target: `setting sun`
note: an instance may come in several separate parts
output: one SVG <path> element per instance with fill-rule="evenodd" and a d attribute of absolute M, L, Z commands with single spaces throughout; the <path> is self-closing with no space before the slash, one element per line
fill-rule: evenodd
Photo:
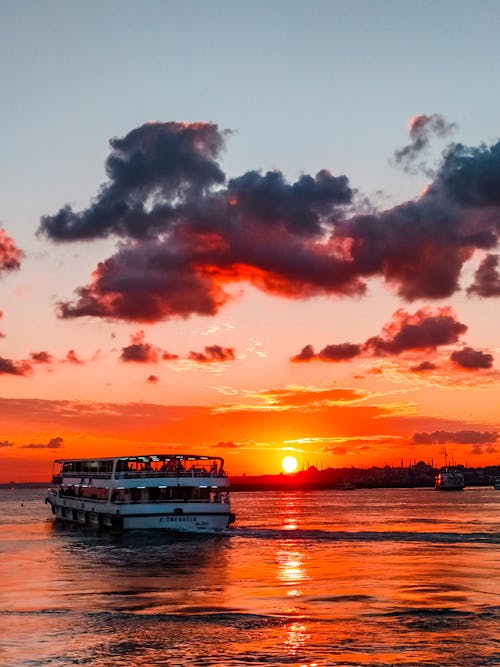
<path fill-rule="evenodd" d="M 296 457 L 290 455 L 283 457 L 281 464 L 283 469 L 286 473 L 290 473 L 295 471 L 298 465 L 298 461 L 297 461 Z"/>

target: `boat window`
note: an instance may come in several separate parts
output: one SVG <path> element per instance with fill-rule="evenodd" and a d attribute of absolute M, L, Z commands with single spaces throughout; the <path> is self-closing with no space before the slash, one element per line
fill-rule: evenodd
<path fill-rule="evenodd" d="M 104 501 L 108 500 L 108 496 L 109 492 L 108 488 L 100 487 L 95 487 L 79 486 L 76 493 L 79 497 L 91 500 L 99 500 Z"/>

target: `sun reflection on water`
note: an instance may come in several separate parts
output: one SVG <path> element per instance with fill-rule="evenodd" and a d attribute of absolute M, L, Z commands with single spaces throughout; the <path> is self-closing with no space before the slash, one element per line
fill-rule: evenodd
<path fill-rule="evenodd" d="M 300 513 L 297 504 L 297 498 L 296 494 L 287 494 L 283 499 L 280 509 L 280 515 L 282 524 L 281 526 L 283 530 L 294 530 L 298 528 L 298 517 Z"/>

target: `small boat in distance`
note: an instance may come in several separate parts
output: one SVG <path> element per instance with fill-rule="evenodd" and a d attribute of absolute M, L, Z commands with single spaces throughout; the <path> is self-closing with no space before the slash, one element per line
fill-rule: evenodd
<path fill-rule="evenodd" d="M 454 491 L 460 491 L 464 489 L 465 484 L 464 475 L 456 470 L 448 468 L 442 468 L 435 478 L 435 490 Z"/>
<path fill-rule="evenodd" d="M 45 500 L 50 506 L 55 519 L 93 527 L 120 531 L 136 529 L 162 529 L 172 531 L 192 533 L 219 533 L 228 527 L 236 519 L 230 508 L 229 482 L 222 458 L 216 456 L 173 454 L 152 454 L 131 456 L 85 459 L 58 459 L 54 461 L 52 483 Z"/>

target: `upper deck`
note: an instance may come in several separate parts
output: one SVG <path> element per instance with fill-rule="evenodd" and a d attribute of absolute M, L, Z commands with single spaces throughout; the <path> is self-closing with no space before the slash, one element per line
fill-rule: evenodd
<path fill-rule="evenodd" d="M 172 454 L 152 454 L 118 457 L 112 457 L 85 459 L 58 459 L 54 461 L 53 474 L 53 482 L 62 484 L 80 479 L 88 484 L 90 480 L 131 480 L 149 480 L 171 478 L 176 478 L 180 481 L 195 478 L 207 479 L 214 478 L 228 478 L 223 467 L 225 461 L 219 456 Z"/>

